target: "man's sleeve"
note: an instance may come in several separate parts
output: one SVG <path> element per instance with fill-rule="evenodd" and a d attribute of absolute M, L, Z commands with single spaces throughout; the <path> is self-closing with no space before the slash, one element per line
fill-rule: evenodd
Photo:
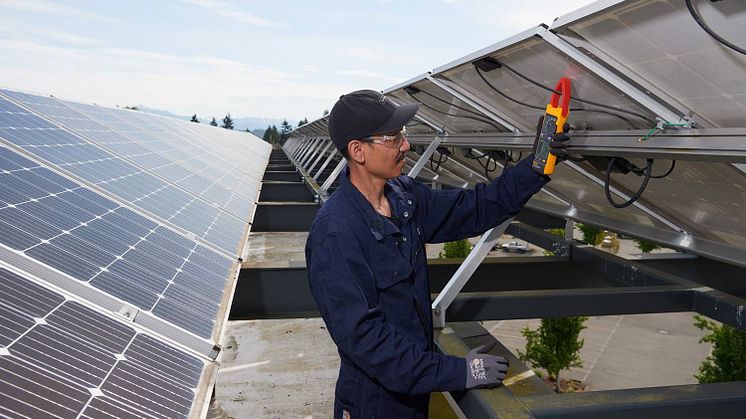
<path fill-rule="evenodd" d="M 457 240 L 477 236 L 498 225 L 518 213 L 529 199 L 549 181 L 549 177 L 537 173 L 531 168 L 532 154 L 515 165 L 505 170 L 498 178 L 487 184 L 478 184 L 474 189 L 458 189 L 436 190 L 414 181 L 416 195 L 418 200 L 418 208 L 422 213 L 422 224 L 426 242 L 435 243 Z"/>
<path fill-rule="evenodd" d="M 466 364 L 463 358 L 420 350 L 412 341 L 401 335 L 390 325 L 379 307 L 371 305 L 363 290 L 364 286 L 370 293 L 374 286 L 374 277 L 361 252 L 354 240 L 343 240 L 339 233 L 332 233 L 312 249 L 307 249 L 310 285 L 311 290 L 332 338 L 342 353 L 370 377 L 374 378 L 391 391 L 409 394 L 416 394 L 439 391 L 464 390 L 466 381 Z"/>

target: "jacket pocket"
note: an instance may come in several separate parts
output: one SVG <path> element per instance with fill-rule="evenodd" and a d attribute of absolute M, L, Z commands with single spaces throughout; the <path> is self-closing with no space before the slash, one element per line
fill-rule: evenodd
<path fill-rule="evenodd" d="M 376 283 L 376 288 L 383 290 L 389 289 L 400 282 L 409 278 L 412 272 L 412 268 L 407 261 L 400 257 L 397 257 L 390 260 L 377 261 L 372 268 Z"/>

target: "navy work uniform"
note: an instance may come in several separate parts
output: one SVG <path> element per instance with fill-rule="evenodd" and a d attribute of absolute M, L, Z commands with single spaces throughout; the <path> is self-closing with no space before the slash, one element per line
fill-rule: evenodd
<path fill-rule="evenodd" d="M 521 210 L 530 197 L 548 182 L 549 178 L 532 171 L 530 155 L 489 184 L 480 184 L 475 189 L 434 190 L 403 175 L 387 182 L 384 192 L 390 204 L 392 217 L 388 218 L 378 213 L 349 180 L 347 169 L 340 176 L 340 186 L 319 211 L 312 225 L 306 246 L 306 256 L 311 290 L 330 334 L 339 351 L 341 362 L 334 406 L 334 418 L 356 419 L 427 418 L 430 391 L 464 391 L 466 383 L 466 364 L 463 358 L 438 353 L 434 350 L 430 291 L 426 264 L 425 243 L 452 241 L 477 236 L 498 225 Z"/>

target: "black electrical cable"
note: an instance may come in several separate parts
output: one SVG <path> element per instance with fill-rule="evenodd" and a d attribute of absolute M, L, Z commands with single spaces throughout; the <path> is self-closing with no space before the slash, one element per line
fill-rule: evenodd
<path fill-rule="evenodd" d="M 610 183 L 611 173 L 616 157 L 611 157 L 607 168 L 605 180 L 604 184 L 605 194 L 608 202 L 615 208 L 624 208 L 634 203 L 643 193 L 651 177 L 651 173 L 654 160 L 652 159 L 647 159 L 647 166 L 644 172 L 644 179 L 639 189 L 630 199 L 625 202 L 620 204 L 614 201 L 612 197 L 611 198 Z"/>
<path fill-rule="evenodd" d="M 734 44 L 723 38 L 715 32 L 707 25 L 699 14 L 695 9 L 692 3 L 692 0 L 685 0 L 686 5 L 690 13 L 693 18 L 702 29 L 706 31 L 709 35 L 715 39 L 723 45 L 741 54 L 746 55 L 746 50 Z"/>
<path fill-rule="evenodd" d="M 674 169 L 676 165 L 676 160 L 672 160 L 672 161 L 671 165 L 669 169 L 665 174 L 661 175 L 651 175 L 651 178 L 656 179 L 664 178 L 671 174 Z"/>
<path fill-rule="evenodd" d="M 652 124 L 657 123 L 647 116 L 636 112 L 608 105 L 603 104 L 578 97 L 572 96 L 571 100 L 590 105 L 635 116 Z M 500 60 L 500 65 L 506 68 L 519 77 L 540 88 L 553 93 L 560 94 L 561 92 L 557 91 L 550 87 L 542 84 L 528 77 L 514 69 L 510 66 L 501 61 Z"/>
<path fill-rule="evenodd" d="M 420 103 L 424 107 L 440 114 L 455 118 L 461 118 L 473 120 L 484 123 L 490 125 L 499 131 L 504 131 L 504 128 L 486 119 L 480 117 L 476 117 L 468 115 L 454 115 L 442 110 L 438 109 L 423 102 L 418 99 L 410 92 L 405 92 L 413 99 Z M 475 115 L 480 116 L 480 115 L 469 110 L 465 108 L 460 107 L 456 105 L 453 105 L 444 100 L 426 92 L 421 90 L 420 92 L 425 93 L 437 100 L 454 107 L 458 109 L 464 110 Z"/>
<path fill-rule="evenodd" d="M 429 160 L 430 168 L 433 172 L 437 172 L 439 169 L 442 163 L 443 163 L 448 160 L 448 155 L 445 153 L 436 150 L 439 154 L 438 160 L 437 163 L 437 167 L 434 167 L 434 158 L 435 152 L 431 155 Z"/>
<path fill-rule="evenodd" d="M 516 99 L 506 94 L 500 90 L 489 81 L 486 78 L 482 73 L 482 70 L 478 67 L 475 68 L 479 76 L 483 81 L 486 84 L 494 91 L 506 99 L 519 105 L 532 109 L 544 111 L 547 108 L 526 103 Z M 618 114 L 603 110 L 598 110 L 582 108 L 571 108 L 570 111 L 579 112 L 587 112 L 604 114 L 618 118 L 627 123 L 632 128 L 638 128 L 628 119 Z"/>

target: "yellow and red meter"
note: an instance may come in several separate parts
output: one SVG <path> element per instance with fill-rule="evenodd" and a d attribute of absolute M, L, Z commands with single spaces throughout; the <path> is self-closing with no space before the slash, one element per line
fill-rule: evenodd
<path fill-rule="evenodd" d="M 556 133 L 562 133 L 564 125 L 569 115 L 571 91 L 571 83 L 569 78 L 561 77 L 555 88 L 555 92 L 552 94 L 550 103 L 547 105 L 532 165 L 533 169 L 537 172 L 545 175 L 552 174 L 554 170 L 556 162 L 556 156 L 550 153 L 550 144 L 552 140 L 552 135 Z"/>

